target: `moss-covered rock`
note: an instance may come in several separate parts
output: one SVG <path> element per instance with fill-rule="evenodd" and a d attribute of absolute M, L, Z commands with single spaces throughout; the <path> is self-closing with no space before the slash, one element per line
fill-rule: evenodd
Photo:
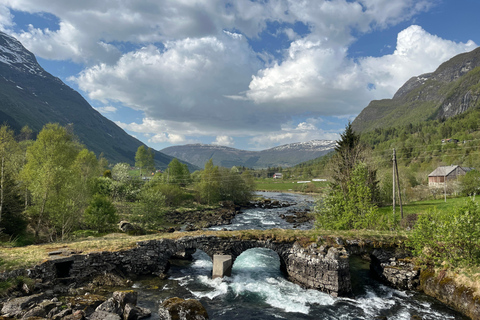
<path fill-rule="evenodd" d="M 420 281 L 420 288 L 427 294 L 450 306 L 455 309 L 473 319 L 480 319 L 480 298 L 474 295 L 473 290 L 462 285 L 457 284 L 454 279 L 447 277 L 442 274 L 438 275 L 433 271 L 428 269 L 421 272 Z"/>
<path fill-rule="evenodd" d="M 209 319 L 207 312 L 203 305 L 197 300 L 193 299 L 185 300 L 177 297 L 173 297 L 164 301 L 159 308 L 159 313 L 160 319 L 165 320 L 200 320 Z"/>

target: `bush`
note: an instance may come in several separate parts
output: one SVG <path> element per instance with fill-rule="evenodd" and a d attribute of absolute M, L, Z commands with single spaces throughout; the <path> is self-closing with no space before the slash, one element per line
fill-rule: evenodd
<path fill-rule="evenodd" d="M 461 193 L 466 196 L 477 195 L 475 194 L 480 194 L 480 171 L 476 170 L 472 170 L 472 171 L 467 172 L 465 176 L 461 177 L 460 181 Z"/>
<path fill-rule="evenodd" d="M 432 261 L 439 264 L 446 262 L 454 266 L 470 266 L 480 263 L 480 207 L 473 199 L 469 199 L 465 204 L 454 209 L 454 212 L 437 212 L 436 210 L 420 215 L 413 231 L 410 241 L 416 255 L 428 261 Z"/>
<path fill-rule="evenodd" d="M 85 222 L 90 229 L 101 231 L 99 232 L 104 232 L 112 228 L 112 225 L 118 222 L 118 217 L 116 213 L 116 210 L 111 201 L 106 197 L 102 195 L 97 194 L 93 196 L 93 197 L 89 205 L 86 209 L 84 215 Z"/>

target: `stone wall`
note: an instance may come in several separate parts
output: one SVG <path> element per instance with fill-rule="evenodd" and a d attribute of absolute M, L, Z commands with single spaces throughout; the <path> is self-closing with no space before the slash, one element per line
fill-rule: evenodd
<path fill-rule="evenodd" d="M 213 236 L 201 236 L 197 237 L 185 237 L 177 240 L 165 239 L 138 242 L 134 249 L 112 252 L 97 252 L 81 255 L 53 258 L 31 269 L 19 271 L 10 275 L 4 273 L 3 277 L 16 276 L 21 273 L 30 277 L 40 279 L 45 283 L 71 279 L 76 282 L 88 280 L 98 275 L 109 273 L 118 273 L 128 277 L 140 275 L 160 275 L 167 272 L 170 258 L 180 252 L 190 251 L 194 249 L 199 249 L 205 252 L 211 257 L 216 254 L 231 255 L 234 261 L 243 252 L 252 248 L 266 248 L 275 251 L 279 256 L 282 269 L 291 281 L 298 283 L 307 288 L 317 289 L 335 296 L 351 293 L 350 274 L 347 253 L 333 247 L 312 245 L 305 249 L 295 242 L 277 242 L 269 240 L 244 240 L 233 238 L 221 238 Z"/>

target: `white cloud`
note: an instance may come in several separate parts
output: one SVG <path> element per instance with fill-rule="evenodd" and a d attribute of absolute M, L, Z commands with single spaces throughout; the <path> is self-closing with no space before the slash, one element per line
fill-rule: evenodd
<path fill-rule="evenodd" d="M 0 30 L 2 31 L 6 31 L 13 26 L 13 16 L 10 12 L 10 11 L 7 7 L 0 5 Z"/>
<path fill-rule="evenodd" d="M 253 78 L 244 96 L 259 105 L 282 106 L 295 109 L 299 112 L 317 112 L 324 115 L 333 115 L 338 116 L 359 113 L 372 99 L 391 98 L 397 89 L 412 76 L 434 71 L 441 63 L 457 54 L 475 49 L 476 44 L 471 41 L 464 43 L 456 43 L 430 34 L 418 26 L 414 25 L 399 33 L 395 53 L 376 58 L 368 57 L 355 61 L 347 57 L 347 47 L 330 48 L 325 49 L 321 41 L 308 41 L 308 37 L 292 42 L 287 57 L 282 63 L 261 70 Z"/>
<path fill-rule="evenodd" d="M 478 46 L 472 40 L 465 43 L 458 43 L 440 38 L 427 32 L 421 27 L 416 25 L 412 25 L 398 34 L 396 49 L 393 54 L 384 56 L 377 58 L 369 57 L 365 58 L 360 61 L 360 71 L 366 80 L 375 85 L 374 98 L 381 98 L 390 97 L 411 77 L 434 71 L 441 63 L 458 54 L 472 50 Z"/>
<path fill-rule="evenodd" d="M 217 136 L 215 141 L 211 143 L 214 145 L 226 146 L 230 147 L 234 146 L 234 139 L 231 137 L 224 135 L 220 135 L 222 136 Z"/>
<path fill-rule="evenodd" d="M 119 58 L 119 52 L 114 46 L 121 50 L 126 43 L 144 44 L 190 38 L 202 38 L 210 36 L 217 36 L 225 30 L 236 30 L 250 38 L 256 38 L 267 26 L 267 22 L 292 23 L 301 22 L 309 26 L 316 38 L 340 45 L 345 45 L 354 40 L 350 33 L 351 27 L 365 33 L 373 28 L 382 28 L 406 19 L 421 11 L 425 11 L 434 0 L 395 0 L 365 0 L 352 2 L 343 0 L 308 0 L 304 1 L 290 0 L 273 0 L 266 2 L 255 2 L 248 0 L 225 1 L 221 0 L 170 1 L 159 2 L 155 0 L 136 1 L 132 0 L 74 1 L 48 0 L 0 0 L 0 4 L 10 9 L 36 14 L 50 13 L 60 20 L 58 30 L 40 29 L 34 26 L 15 35 L 32 51 L 43 58 L 60 60 L 71 59 L 78 62 L 91 63 L 103 62 L 110 63 Z M 2 17 L 8 17 L 9 13 L 2 11 Z M 287 34 L 293 38 L 294 34 L 286 29 Z"/>
<path fill-rule="evenodd" d="M 241 88 L 246 89 L 252 73 L 259 69 L 261 65 L 255 54 L 251 50 L 245 38 L 222 33 L 219 37 L 210 37 L 166 42 L 164 50 L 151 45 L 126 54 L 114 65 L 100 64 L 84 70 L 75 80 L 83 91 L 87 92 L 90 98 L 105 102 L 119 102 L 126 106 L 145 112 L 147 118 L 159 119 L 180 122 L 187 118 L 201 127 L 232 127 L 232 123 L 239 126 L 244 116 L 258 111 L 255 106 L 241 101 L 233 101 L 224 96 L 236 93 Z"/>
<path fill-rule="evenodd" d="M 108 106 L 100 107 L 96 108 L 96 110 L 103 114 L 108 113 L 114 113 L 118 110 L 117 109 L 116 107 L 107 105 Z"/>
<path fill-rule="evenodd" d="M 28 48 L 41 57 L 83 63 L 86 67 L 81 73 L 71 78 L 92 99 L 102 101 L 106 106 L 97 109 L 103 113 L 114 112 L 114 103 L 142 111 L 145 117 L 141 123 L 118 123 L 124 128 L 148 138 L 151 143 L 186 143 L 196 136 L 215 137 L 215 143 L 226 145 L 233 143 L 233 136 L 249 137 L 257 147 L 306 140 L 336 137 L 336 133 L 322 131 L 320 124 L 312 120 L 328 115 L 340 118 L 358 114 L 372 99 L 389 98 L 411 76 L 433 71 L 442 62 L 458 53 L 470 50 L 476 46 L 473 42 L 458 43 L 442 39 L 414 25 L 400 32 L 394 53 L 380 57 L 366 57 L 353 60 L 348 56 L 348 49 L 358 35 L 394 25 L 430 8 L 437 0 L 329 0 L 279 0 L 261 1 L 239 0 L 184 0 L 159 2 L 155 0 L 136 1 L 132 0 L 76 1 L 48 0 L 0 0 L 0 27 L 17 37 Z M 36 14 L 46 12 L 58 18 L 58 28 L 46 29 L 34 25 L 15 33 L 10 11 L 5 8 Z M 265 29 L 272 36 L 288 37 L 288 48 L 281 53 L 254 48 L 252 43 L 262 41 L 261 36 Z M 308 31 L 306 35 L 295 31 L 294 23 L 302 23 Z M 311 119 L 294 125 L 290 122 L 293 116 Z M 278 25 L 277 30 L 266 29 L 268 23 Z"/>

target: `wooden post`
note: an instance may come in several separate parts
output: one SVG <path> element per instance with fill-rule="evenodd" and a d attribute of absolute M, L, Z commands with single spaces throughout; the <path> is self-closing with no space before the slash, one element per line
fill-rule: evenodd
<path fill-rule="evenodd" d="M 398 171 L 398 167 L 395 155 L 394 154 L 395 160 L 394 160 L 397 182 L 397 189 L 400 206 L 401 215 L 401 219 L 403 219 L 403 210 L 401 194 L 400 181 Z"/>
<path fill-rule="evenodd" d="M 392 163 L 393 173 L 393 177 L 392 175 L 393 183 L 392 201 L 393 213 L 394 217 L 395 215 L 395 184 L 396 186 L 395 177 L 395 170 L 396 156 L 396 152 L 394 148 L 393 151 Z"/>

